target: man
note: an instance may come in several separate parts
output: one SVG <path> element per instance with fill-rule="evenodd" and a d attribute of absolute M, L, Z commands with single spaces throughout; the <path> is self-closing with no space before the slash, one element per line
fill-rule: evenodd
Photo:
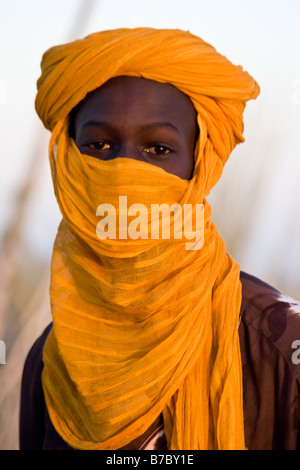
<path fill-rule="evenodd" d="M 151 447 L 169 449 L 288 449 L 297 447 L 299 423 L 299 366 L 291 360 L 292 346 L 299 336 L 299 304 L 251 276 L 241 273 L 238 265 L 225 250 L 225 245 L 211 220 L 211 210 L 205 198 L 221 176 L 223 167 L 235 145 L 243 140 L 243 112 L 246 102 L 259 94 L 259 87 L 250 75 L 232 64 L 211 46 L 188 32 L 138 28 L 101 32 L 72 43 L 50 49 L 43 57 L 41 77 L 38 82 L 37 111 L 45 126 L 51 131 L 50 158 L 55 193 L 63 216 L 53 251 L 50 294 L 53 322 L 35 344 L 27 359 L 23 376 L 20 436 L 20 449 L 143 449 Z M 184 216 L 198 205 L 204 205 L 202 230 L 193 222 L 186 232 Z M 149 217 L 152 210 L 163 204 L 169 209 L 169 235 L 162 236 L 167 220 Z M 186 248 L 191 235 L 195 235 L 194 244 Z M 183 220 L 182 231 L 178 230 L 178 222 Z"/>

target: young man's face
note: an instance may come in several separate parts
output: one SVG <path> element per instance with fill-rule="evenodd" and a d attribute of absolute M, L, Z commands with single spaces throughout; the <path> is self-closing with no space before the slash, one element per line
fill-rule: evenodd
<path fill-rule="evenodd" d="M 101 87 L 88 94 L 86 98 L 77 106 L 71 116 L 71 134 L 74 138 L 77 146 L 82 153 L 104 160 L 123 157 L 144 161 L 157 166 L 172 174 L 176 175 L 183 179 L 190 179 L 193 173 L 194 161 L 194 149 L 198 131 L 194 106 L 188 97 L 170 84 L 164 84 L 141 78 L 121 76 L 111 79 Z"/>

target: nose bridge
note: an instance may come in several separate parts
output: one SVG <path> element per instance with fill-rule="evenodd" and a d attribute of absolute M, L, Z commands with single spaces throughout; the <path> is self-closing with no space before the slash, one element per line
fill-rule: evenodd
<path fill-rule="evenodd" d="M 141 160 L 143 159 L 139 146 L 133 140 L 133 139 L 128 138 L 124 138 L 119 146 L 117 153 L 114 158 L 131 158 L 137 160 Z"/>

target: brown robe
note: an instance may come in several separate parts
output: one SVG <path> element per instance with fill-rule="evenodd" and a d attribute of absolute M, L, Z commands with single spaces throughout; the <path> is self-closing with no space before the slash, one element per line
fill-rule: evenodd
<path fill-rule="evenodd" d="M 239 330 L 243 370 L 244 412 L 246 445 L 249 450 L 300 450 L 300 346 L 296 346 L 300 339 L 300 303 L 287 296 L 256 278 L 241 271 L 242 293 L 242 300 Z M 20 428 L 20 450 L 72 450 L 56 432 L 50 420 L 45 404 L 41 381 L 43 345 L 52 326 L 51 323 L 34 344 L 27 357 L 23 373 L 21 397 Z M 166 449 L 166 442 L 160 431 L 155 449 Z"/>

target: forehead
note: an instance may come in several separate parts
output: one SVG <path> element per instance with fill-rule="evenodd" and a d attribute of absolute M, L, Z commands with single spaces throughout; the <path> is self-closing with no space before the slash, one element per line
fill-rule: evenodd
<path fill-rule="evenodd" d="M 174 124 L 184 129 L 196 122 L 196 111 L 189 97 L 170 84 L 161 83 L 143 78 L 122 76 L 113 78 L 100 87 L 88 94 L 79 104 L 72 113 L 75 118 L 75 122 L 81 124 L 85 121 L 92 119 L 107 119 L 111 121 L 125 120 L 129 119 L 139 121 L 164 120 L 173 121 Z"/>

